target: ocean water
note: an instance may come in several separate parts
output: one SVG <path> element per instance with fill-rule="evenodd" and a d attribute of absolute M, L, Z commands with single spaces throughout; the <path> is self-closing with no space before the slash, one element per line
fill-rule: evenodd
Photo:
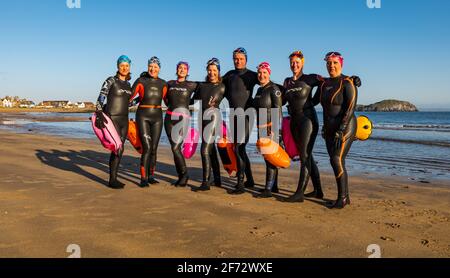
<path fill-rule="evenodd" d="M 408 177 L 420 181 L 433 179 L 448 180 L 450 186 L 450 112 L 421 112 L 401 113 L 363 112 L 356 115 L 364 114 L 372 120 L 374 128 L 371 138 L 366 141 L 354 141 L 346 162 L 347 168 L 350 172 Z M 90 114 L 84 113 L 75 114 L 71 113 L 28 113 L 34 117 L 34 121 L 19 118 L 13 120 L 9 119 L 0 123 L 0 127 L 21 132 L 29 131 L 75 138 L 95 138 L 89 120 Z M 319 135 L 315 143 L 314 156 L 322 171 L 332 172 L 331 168 L 323 139 Z M 255 145 L 257 135 L 255 129 L 251 136 L 248 152 L 252 161 L 257 162 L 262 162 L 261 156 L 257 151 Z M 39 122 L 39 117 L 76 117 L 86 121 L 61 122 Z M 164 130 L 161 139 L 161 145 L 168 145 L 168 140 Z M 318 112 L 319 121 L 322 126 L 322 113 Z M 197 117 L 193 117 L 195 126 Z M 298 167 L 297 161 L 292 167 Z M 129 117 L 134 118 L 133 114 Z"/>

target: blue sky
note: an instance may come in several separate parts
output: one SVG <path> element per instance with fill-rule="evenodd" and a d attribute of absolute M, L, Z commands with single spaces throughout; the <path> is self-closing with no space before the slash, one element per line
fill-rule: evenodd
<path fill-rule="evenodd" d="M 1 2 L 0 19 L 1 44 L 0 95 L 17 95 L 39 101 L 46 99 L 60 99 L 94 101 L 105 78 L 115 73 L 115 61 L 120 54 L 131 56 L 133 79 L 146 68 L 147 59 L 155 54 L 162 59 L 161 77 L 167 80 L 175 78 L 175 64 L 180 60 L 188 60 L 191 66 L 190 80 L 203 80 L 205 73 L 205 61 L 214 56 L 222 61 L 222 74 L 232 68 L 232 50 L 239 46 L 245 47 L 249 53 L 249 68 L 254 69 L 259 62 L 268 61 L 272 66 L 272 80 L 282 82 L 290 73 L 287 55 L 298 48 L 306 55 L 305 73 L 327 74 L 322 57 L 330 50 L 340 51 L 345 57 L 344 73 L 350 75 L 358 74 L 364 82 L 359 95 L 359 103 L 366 104 L 389 98 L 411 101 L 422 108 L 450 108 L 450 90 L 445 81 L 450 75 L 450 68 L 446 65 L 450 59 L 450 20 L 447 14 L 450 9 L 450 0 L 381 0 L 382 9 L 368 9 L 365 0 L 241 0 L 217 1 L 197 0 L 193 1 L 101 0 L 81 0 L 81 9 L 68 9 L 65 0 L 18 0 Z"/>

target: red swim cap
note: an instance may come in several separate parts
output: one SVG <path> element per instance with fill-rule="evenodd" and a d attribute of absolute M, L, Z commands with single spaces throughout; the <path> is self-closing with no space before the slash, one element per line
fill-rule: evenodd
<path fill-rule="evenodd" d="M 260 69 L 266 69 L 268 72 L 270 76 L 271 73 L 271 68 L 269 63 L 267 62 L 263 62 L 257 67 L 258 71 Z"/>
<path fill-rule="evenodd" d="M 329 58 L 338 58 L 339 61 L 342 67 L 343 67 L 344 61 L 344 59 L 342 55 L 338 52 L 331 52 L 327 53 L 324 59 L 326 61 L 328 61 Z"/>

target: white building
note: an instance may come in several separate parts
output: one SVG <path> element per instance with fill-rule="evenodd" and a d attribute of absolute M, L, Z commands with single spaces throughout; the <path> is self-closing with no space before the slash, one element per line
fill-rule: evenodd
<path fill-rule="evenodd" d="M 2 106 L 4 107 L 11 108 L 13 107 L 13 103 L 9 100 L 5 98 L 5 99 L 2 100 Z"/>
<path fill-rule="evenodd" d="M 84 102 L 76 102 L 75 101 L 74 106 L 80 109 L 82 109 L 86 108 L 86 106 Z"/>

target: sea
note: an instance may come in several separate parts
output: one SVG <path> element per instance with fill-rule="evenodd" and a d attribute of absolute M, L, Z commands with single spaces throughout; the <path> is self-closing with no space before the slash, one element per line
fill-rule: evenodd
<path fill-rule="evenodd" d="M 368 116 L 374 126 L 371 138 L 366 141 L 354 141 L 346 161 L 346 166 L 350 173 L 357 173 L 372 176 L 400 176 L 426 183 L 433 179 L 448 181 L 450 186 L 450 112 L 363 112 L 355 114 Z M 91 124 L 88 119 L 91 115 L 87 113 L 29 113 L 22 120 L 19 115 L 13 119 L 0 120 L 0 128 L 27 133 L 31 132 L 73 138 L 87 139 L 95 137 L 92 130 Z M 321 171 L 332 172 L 324 141 L 319 134 L 316 141 L 313 153 Z M 263 161 L 255 146 L 257 135 L 255 129 L 251 135 L 248 151 L 251 160 L 256 163 L 262 163 Z M 39 118 L 51 119 L 60 117 L 77 118 L 77 120 L 68 122 L 60 121 L 39 121 Z M 168 145 L 168 138 L 163 130 L 160 145 Z M 322 113 L 318 112 L 319 121 L 322 126 Z M 294 162 L 291 167 L 298 167 L 300 162 Z M 197 117 L 193 117 L 195 126 Z M 34 120 L 28 120 L 31 116 Z M 133 118 L 134 114 L 129 115 Z"/>

